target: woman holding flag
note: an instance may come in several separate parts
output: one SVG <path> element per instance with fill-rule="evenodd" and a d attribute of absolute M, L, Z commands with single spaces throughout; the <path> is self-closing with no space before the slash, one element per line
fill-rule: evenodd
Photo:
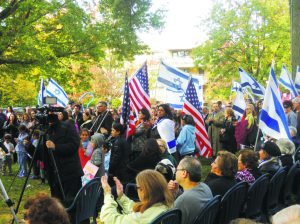
<path fill-rule="evenodd" d="M 161 138 L 161 139 L 165 140 L 168 146 L 168 150 L 170 154 L 174 156 L 174 157 L 178 162 L 178 157 L 176 149 L 175 129 L 175 122 L 171 119 L 173 118 L 171 110 L 169 105 L 167 104 L 160 104 L 158 108 L 158 118 L 153 127 L 151 131 L 151 137 L 157 139 Z"/>

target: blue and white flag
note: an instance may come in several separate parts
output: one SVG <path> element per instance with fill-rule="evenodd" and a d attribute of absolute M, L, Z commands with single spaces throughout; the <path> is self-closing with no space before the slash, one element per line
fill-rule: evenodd
<path fill-rule="evenodd" d="M 300 92 L 300 66 L 297 66 L 297 70 L 295 78 L 295 86 L 298 92 Z"/>
<path fill-rule="evenodd" d="M 286 67 L 283 64 L 281 74 L 279 79 L 279 83 L 287 89 L 289 90 L 292 96 L 292 98 L 294 98 L 299 95 L 298 94 L 296 88 L 290 75 Z"/>
<path fill-rule="evenodd" d="M 166 88 L 166 95 L 165 99 L 166 99 L 165 103 L 167 103 L 176 110 L 181 110 L 183 106 L 185 99 L 185 94 L 183 90 L 175 90 L 171 88 Z"/>
<path fill-rule="evenodd" d="M 260 84 L 251 76 L 245 71 L 241 68 L 239 68 L 239 72 L 241 81 L 241 85 L 243 89 L 250 88 L 255 95 L 261 97 L 263 97 L 265 92 L 265 88 Z"/>
<path fill-rule="evenodd" d="M 264 99 L 264 101 L 260 116 L 259 126 L 262 131 L 269 136 L 275 139 L 284 138 L 291 138 L 288 127 L 287 119 L 286 118 L 281 100 L 280 94 L 276 77 L 273 66 L 272 65 L 270 72 L 269 80 Z"/>
<path fill-rule="evenodd" d="M 168 65 L 163 62 L 161 62 L 159 70 L 159 75 L 157 81 L 158 84 L 163 86 L 165 88 L 166 92 L 166 97 L 161 100 L 172 105 L 173 103 L 175 109 L 181 109 L 183 105 L 184 101 L 184 94 L 187 88 L 189 80 L 191 75 L 174 67 Z M 201 106 L 203 103 L 203 89 L 198 76 L 193 76 L 193 83 L 194 83 L 199 100 Z"/>
<path fill-rule="evenodd" d="M 38 104 L 40 107 L 44 105 L 44 97 L 46 96 L 45 89 L 44 81 L 45 80 L 41 79 L 40 88 L 38 95 Z"/>
<path fill-rule="evenodd" d="M 46 92 L 47 96 L 54 97 L 58 98 L 57 99 L 57 104 L 63 107 L 66 107 L 69 101 L 68 98 L 67 94 L 65 92 L 62 87 L 57 84 L 59 83 L 57 83 L 51 78 L 48 84 Z"/>
<path fill-rule="evenodd" d="M 239 89 L 236 93 L 236 97 L 232 108 L 237 119 L 240 120 L 242 117 L 244 113 L 246 107 L 246 103 L 244 97 L 244 95 L 241 89 Z"/>
<path fill-rule="evenodd" d="M 242 88 L 240 83 L 235 81 L 233 81 L 232 85 L 231 92 L 235 92 L 242 91 Z"/>

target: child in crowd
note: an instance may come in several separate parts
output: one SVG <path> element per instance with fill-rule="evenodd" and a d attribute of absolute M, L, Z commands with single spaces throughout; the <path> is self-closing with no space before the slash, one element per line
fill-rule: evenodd
<path fill-rule="evenodd" d="M 45 174 L 44 163 L 43 161 L 38 159 L 37 161 L 37 165 L 36 169 L 40 168 L 39 169 L 39 172 L 38 171 L 33 173 L 39 173 L 39 174 L 41 179 L 41 184 L 44 184 L 45 182 Z M 35 130 L 34 132 L 33 130 L 32 139 L 32 144 L 35 148 L 36 149 L 38 147 L 38 143 L 40 135 L 40 131 L 39 130 Z M 33 169 L 35 167 L 34 165 Z"/>
<path fill-rule="evenodd" d="M 0 150 L 0 170 L 2 170 L 4 158 L 5 158 L 5 152 L 1 147 Z"/>
<path fill-rule="evenodd" d="M 27 137 L 29 137 L 26 126 L 24 125 L 20 125 L 19 128 L 19 133 L 18 138 L 15 139 L 15 140 L 17 144 L 15 148 L 18 156 L 18 161 L 20 168 L 19 177 L 25 177 L 27 173 L 27 167 L 26 163 L 27 159 L 27 153 L 25 149 L 24 140 L 29 138 Z"/>
<path fill-rule="evenodd" d="M 104 175 L 103 157 L 102 152 L 102 147 L 105 141 L 105 137 L 104 135 L 99 133 L 95 133 L 91 138 L 91 144 L 94 150 L 91 157 L 90 162 L 98 167 L 99 167 L 99 169 L 96 175 L 100 177 L 100 176 Z"/>
<path fill-rule="evenodd" d="M 6 153 L 4 158 L 2 171 L 3 175 L 6 175 L 6 169 L 8 166 L 9 175 L 12 175 L 12 165 L 14 149 L 14 146 L 11 141 L 12 139 L 11 135 L 10 134 L 6 134 L 4 137 L 4 142 L 3 144 L 6 149 L 8 152 Z"/>
<path fill-rule="evenodd" d="M 92 145 L 91 147 L 89 139 L 90 135 L 88 129 L 84 128 L 80 131 L 80 138 L 81 142 L 79 150 L 79 155 L 82 168 L 84 168 L 84 167 L 89 160 L 90 160 L 93 150 Z"/>

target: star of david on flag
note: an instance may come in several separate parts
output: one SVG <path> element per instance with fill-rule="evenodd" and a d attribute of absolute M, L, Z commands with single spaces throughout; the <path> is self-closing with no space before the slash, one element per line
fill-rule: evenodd
<path fill-rule="evenodd" d="M 57 99 L 57 104 L 63 107 L 66 107 L 68 103 L 69 102 L 68 97 L 66 93 L 60 85 L 51 78 L 48 84 L 46 91 L 47 96 L 56 97 Z"/>

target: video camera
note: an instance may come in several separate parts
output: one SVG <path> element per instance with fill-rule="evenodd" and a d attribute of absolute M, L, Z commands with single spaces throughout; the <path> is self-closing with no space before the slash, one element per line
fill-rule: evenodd
<path fill-rule="evenodd" d="M 55 97 L 44 97 L 44 101 L 46 105 L 47 106 L 38 107 L 36 108 L 37 112 L 36 117 L 40 124 L 43 125 L 47 125 L 49 122 L 57 120 L 57 115 L 53 113 L 56 112 L 63 112 L 65 108 L 61 107 L 56 107 L 50 106 L 57 103 L 57 98 Z"/>

